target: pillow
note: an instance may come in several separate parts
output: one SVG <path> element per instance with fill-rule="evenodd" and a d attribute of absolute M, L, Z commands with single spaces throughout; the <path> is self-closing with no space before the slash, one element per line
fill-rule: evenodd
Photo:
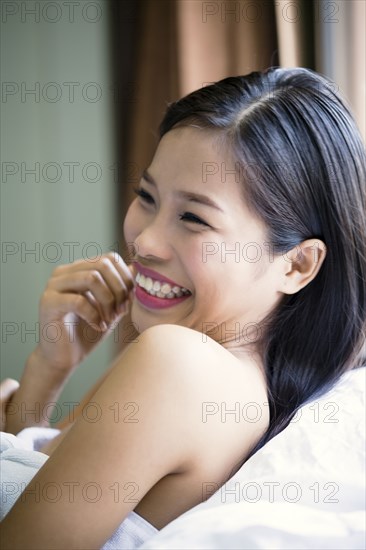
<path fill-rule="evenodd" d="M 362 549 L 366 548 L 364 511 L 365 507 L 365 368 L 359 368 L 344 374 L 333 388 L 321 397 L 303 406 L 288 427 L 248 460 L 231 479 L 204 502 L 196 506 L 172 522 L 140 547 L 144 549 L 199 549 L 203 548 L 218 549 L 311 549 Z M 203 491 L 211 488 L 205 484 Z"/>

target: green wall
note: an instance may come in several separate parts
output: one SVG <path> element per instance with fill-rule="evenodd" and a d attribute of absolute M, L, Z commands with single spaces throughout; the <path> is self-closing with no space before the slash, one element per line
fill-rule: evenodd
<path fill-rule="evenodd" d="M 19 380 L 27 356 L 36 345 L 39 298 L 52 271 L 56 265 L 112 249 L 115 239 L 115 184 L 111 167 L 114 163 L 112 96 L 110 86 L 107 2 L 94 0 L 71 3 L 57 2 L 2 2 L 1 45 L 1 75 L 2 85 L 1 118 L 1 230 L 2 252 L 1 277 L 1 378 L 10 376 Z M 113 342 L 107 341 L 80 367 L 64 390 L 61 401 L 77 401 L 110 362 L 113 354 Z"/>

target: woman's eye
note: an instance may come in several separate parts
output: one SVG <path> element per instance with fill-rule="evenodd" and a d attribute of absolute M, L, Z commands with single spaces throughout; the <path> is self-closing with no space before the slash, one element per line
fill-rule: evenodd
<path fill-rule="evenodd" d="M 182 214 L 179 216 L 181 220 L 187 221 L 198 224 L 203 225 L 207 227 L 211 227 L 208 224 L 198 217 L 193 214 L 189 212 L 184 212 L 186 213 Z"/>
<path fill-rule="evenodd" d="M 150 204 L 154 204 L 154 200 L 152 196 L 142 188 L 133 188 L 134 192 L 144 201 Z"/>

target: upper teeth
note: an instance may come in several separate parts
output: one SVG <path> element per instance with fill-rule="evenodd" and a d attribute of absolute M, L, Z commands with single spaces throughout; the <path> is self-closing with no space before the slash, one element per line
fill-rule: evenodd
<path fill-rule="evenodd" d="M 176 286 L 172 286 L 168 283 L 155 280 L 149 277 L 146 277 L 138 272 L 136 278 L 136 283 L 141 287 L 145 289 L 149 294 L 162 298 L 171 298 L 180 297 L 184 295 L 191 294 L 189 290 L 183 287 Z"/>

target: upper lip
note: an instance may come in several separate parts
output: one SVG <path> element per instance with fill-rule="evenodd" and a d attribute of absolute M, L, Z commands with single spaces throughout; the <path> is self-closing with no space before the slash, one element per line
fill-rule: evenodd
<path fill-rule="evenodd" d="M 138 262 L 136 260 L 134 263 L 136 267 L 137 271 L 146 277 L 149 277 L 155 280 L 168 283 L 172 286 L 177 286 L 183 288 L 188 288 L 172 280 L 153 270 L 143 266 Z"/>

